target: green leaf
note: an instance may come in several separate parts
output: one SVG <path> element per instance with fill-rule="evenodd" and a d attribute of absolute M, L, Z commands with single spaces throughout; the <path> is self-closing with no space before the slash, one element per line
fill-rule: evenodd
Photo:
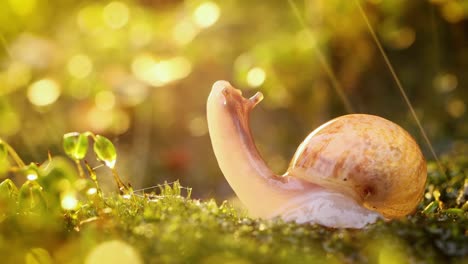
<path fill-rule="evenodd" d="M 465 211 L 459 208 L 449 208 L 443 211 L 446 213 L 453 214 L 462 215 L 464 212 Z"/>
<path fill-rule="evenodd" d="M 4 196 L 12 197 L 16 198 L 16 197 L 18 194 L 18 190 L 16 186 L 11 179 L 6 179 L 0 183 L 0 197 L 6 197 Z"/>
<path fill-rule="evenodd" d="M 45 211 L 46 207 L 46 202 L 43 193 L 42 187 L 35 181 L 26 181 L 22 186 L 19 191 L 18 205 L 18 209 L 22 212 L 31 212 L 40 213 Z"/>
<path fill-rule="evenodd" d="M 71 132 L 73 133 L 68 133 L 63 136 L 63 147 L 65 151 L 68 156 L 75 160 L 80 160 L 84 158 L 87 152 L 88 148 L 88 140 L 87 135 L 78 133 L 76 132 Z"/>
<path fill-rule="evenodd" d="M 16 200 L 18 196 L 18 190 L 16 186 L 10 179 L 6 179 L 0 183 L 0 222 L 8 215 L 10 215 L 14 213 L 16 206 Z"/>
<path fill-rule="evenodd" d="M 115 165 L 117 157 L 116 150 L 114 146 L 110 140 L 105 137 L 98 135 L 95 138 L 94 147 L 94 151 L 96 154 L 99 160 L 103 161 L 107 167 L 113 169 Z"/>
<path fill-rule="evenodd" d="M 18 195 L 18 190 L 14 183 L 9 179 L 7 179 L 0 183 L 0 223 L 4 221 L 8 216 L 13 216 L 16 212 L 16 203 Z"/>
<path fill-rule="evenodd" d="M 437 201 L 433 201 L 430 203 L 424 208 L 423 213 L 426 214 L 434 213 L 435 211 L 439 206 L 439 202 Z"/>

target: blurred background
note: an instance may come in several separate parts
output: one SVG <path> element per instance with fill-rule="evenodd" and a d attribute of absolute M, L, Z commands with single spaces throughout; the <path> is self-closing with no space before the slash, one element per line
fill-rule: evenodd
<path fill-rule="evenodd" d="M 355 1 L 333 0 L 218 1 L 148 0 L 121 1 L 41 0 L 2 0 L 0 4 L 0 136 L 14 146 L 26 162 L 46 160 L 48 151 L 55 155 L 62 155 L 62 134 L 73 131 L 90 131 L 107 136 L 116 144 L 118 151 L 117 167 L 121 175 L 137 189 L 179 179 L 182 185 L 193 187 L 193 196 L 199 198 L 215 197 L 221 200 L 231 196 L 232 192 L 219 169 L 213 153 L 207 129 L 205 103 L 213 82 L 220 79 L 228 80 L 249 95 L 257 91 L 263 92 L 266 98 L 255 110 L 251 121 L 253 133 L 260 151 L 275 172 L 282 173 L 300 142 L 315 128 L 331 118 L 351 112 L 367 113 L 383 116 L 405 127 L 419 142 L 428 160 L 433 158 L 374 41 Z M 437 153 L 442 153 L 458 142 L 468 141 L 468 1 L 444 0 L 361 0 L 361 4 L 384 48 Z M 99 179 L 112 185 L 112 178 L 106 168 L 98 168 Z"/>

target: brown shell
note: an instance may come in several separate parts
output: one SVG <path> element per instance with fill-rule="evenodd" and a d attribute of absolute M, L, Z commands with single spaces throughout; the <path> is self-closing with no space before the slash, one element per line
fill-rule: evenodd
<path fill-rule="evenodd" d="M 416 142 L 404 129 L 392 122 L 380 117 L 362 114 L 353 114 L 339 117 L 330 121 L 313 131 L 302 143 L 295 154 L 288 170 L 288 174 L 339 192 L 346 193 L 369 209 L 377 211 L 388 218 L 396 218 L 404 216 L 410 213 L 415 209 L 423 194 L 427 175 L 425 160 Z"/>

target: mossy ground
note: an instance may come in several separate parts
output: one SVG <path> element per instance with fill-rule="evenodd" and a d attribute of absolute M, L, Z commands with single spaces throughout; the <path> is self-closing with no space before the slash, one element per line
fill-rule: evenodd
<path fill-rule="evenodd" d="M 429 174 L 426 194 L 414 215 L 397 221 L 387 222 L 381 221 L 361 230 L 324 228 L 318 225 L 285 223 L 277 219 L 269 221 L 249 218 L 235 209 L 227 202 L 217 204 L 214 200 L 202 201 L 191 199 L 189 189 L 181 187 L 178 182 L 162 185 L 149 194 L 140 193 L 120 195 L 116 193 L 103 195 L 99 192 L 88 192 L 93 181 L 85 181 L 75 185 L 75 196 L 78 202 L 73 209 L 64 210 L 68 205 L 64 201 L 67 196 L 55 188 L 54 181 L 61 181 L 62 186 L 68 170 L 60 165 L 63 160 L 52 161 L 36 181 L 28 181 L 16 192 L 10 182 L 7 189 L 4 183 L 1 189 L 0 258 L 2 263 L 102 263 L 102 257 L 114 257 L 124 261 L 124 254 L 132 256 L 135 263 L 363 263 L 468 263 L 468 202 L 468 160 L 466 148 L 443 158 L 442 162 L 446 169 L 446 175 L 441 174 L 434 162 L 429 164 Z M 119 240 L 110 247 L 99 247 L 103 242 Z"/>

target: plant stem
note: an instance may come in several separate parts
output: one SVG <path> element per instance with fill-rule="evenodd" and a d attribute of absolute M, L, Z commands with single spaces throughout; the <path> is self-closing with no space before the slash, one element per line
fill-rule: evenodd
<path fill-rule="evenodd" d="M 83 133 L 87 136 L 91 136 L 91 137 L 95 142 L 96 140 L 96 136 L 93 132 L 87 131 Z"/>
<path fill-rule="evenodd" d="M 82 167 L 81 166 L 80 161 L 75 159 L 76 160 L 74 160 L 78 170 L 79 174 L 79 175 L 81 178 L 85 178 L 84 172 Z"/>
<path fill-rule="evenodd" d="M 123 183 L 118 174 L 115 168 L 112 168 L 111 170 L 114 177 L 115 182 L 116 181 L 119 191 L 123 192 L 128 190 L 127 186 Z"/>
<path fill-rule="evenodd" d="M 95 183 L 96 187 L 99 197 L 103 198 L 102 197 L 102 192 L 99 186 L 96 175 L 94 171 L 85 160 L 85 166 L 87 169 L 89 173 L 90 177 L 94 183 Z"/>
<path fill-rule="evenodd" d="M 12 158 L 17 164 L 20 168 L 21 168 L 25 167 L 25 163 L 23 161 L 12 147 L 8 143 L 1 139 L 0 138 L 0 143 L 3 144 L 7 148 L 8 152 Z"/>

